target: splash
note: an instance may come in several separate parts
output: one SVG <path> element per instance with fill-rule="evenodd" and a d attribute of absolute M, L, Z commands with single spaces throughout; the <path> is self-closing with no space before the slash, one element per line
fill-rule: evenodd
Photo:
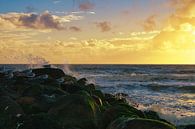
<path fill-rule="evenodd" d="M 162 107 L 162 105 L 158 104 L 153 104 L 149 106 L 145 106 L 140 104 L 139 107 L 140 110 L 151 110 L 157 112 L 160 117 L 161 118 L 171 122 L 172 123 L 178 126 L 183 125 L 194 124 L 195 118 L 195 113 L 193 114 L 191 113 L 190 115 L 189 113 L 184 115 L 181 115 L 181 111 L 179 111 L 176 113 L 171 113 L 170 111 L 174 110 L 174 109 Z"/>
<path fill-rule="evenodd" d="M 49 64 L 49 60 L 48 62 L 45 58 L 38 56 L 30 54 L 26 57 L 29 64 L 29 68 L 32 69 L 30 68 L 42 67 L 44 65 L 48 65 Z"/>

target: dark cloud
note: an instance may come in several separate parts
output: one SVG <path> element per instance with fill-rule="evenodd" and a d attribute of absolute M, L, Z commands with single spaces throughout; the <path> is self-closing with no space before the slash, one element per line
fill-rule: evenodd
<path fill-rule="evenodd" d="M 46 12 L 44 13 L 39 15 L 37 14 L 24 15 L 19 17 L 19 20 L 22 24 L 22 26 L 27 27 L 38 29 L 58 29 L 56 30 L 64 29 L 64 27 L 62 26 L 60 22 L 55 19 L 54 18 L 50 13 Z"/>
<path fill-rule="evenodd" d="M 69 26 L 69 30 L 77 32 L 80 32 L 81 30 L 82 29 L 76 26 L 71 26 L 70 28 Z"/>
<path fill-rule="evenodd" d="M 89 1 L 83 1 L 85 2 L 81 2 L 79 5 L 79 9 L 82 11 L 88 11 L 94 8 L 96 6 L 94 4 Z"/>
<path fill-rule="evenodd" d="M 146 31 L 150 31 L 155 30 L 156 26 L 156 15 L 153 15 L 149 16 L 149 17 L 145 19 L 145 22 L 144 20 L 142 24 L 141 24 L 144 30 Z"/>
<path fill-rule="evenodd" d="M 81 16 L 77 16 L 72 14 L 70 15 L 60 16 L 54 15 L 47 11 L 44 12 L 40 14 L 32 13 L 14 13 L 0 14 L 0 27 L 4 27 L 9 28 L 7 27 L 24 28 L 41 29 L 48 29 L 65 30 L 65 28 L 66 30 L 65 23 L 73 21 L 82 19 L 82 17 Z M 73 27 L 69 29 L 77 31 L 79 30 L 79 28 Z"/>
<path fill-rule="evenodd" d="M 101 29 L 102 32 L 106 32 L 111 30 L 111 23 L 106 21 L 102 21 L 104 22 L 97 22 L 95 23 L 97 27 Z"/>

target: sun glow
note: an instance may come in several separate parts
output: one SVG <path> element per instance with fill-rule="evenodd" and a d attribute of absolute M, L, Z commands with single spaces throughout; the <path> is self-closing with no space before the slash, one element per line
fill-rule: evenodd
<path fill-rule="evenodd" d="M 136 8 L 132 5 L 131 0 L 118 1 L 115 3 L 108 3 L 114 8 L 108 8 L 104 1 L 98 1 L 94 0 L 93 4 L 77 3 L 83 5 L 76 8 L 76 5 L 71 11 L 70 9 L 72 5 L 71 2 L 64 1 L 58 2 L 70 6 L 66 8 L 62 7 L 58 3 L 48 6 L 53 8 L 53 10 L 44 9 L 41 11 L 34 9 L 25 11 L 18 8 L 13 8 L 16 10 L 1 11 L 1 0 L 0 3 L 0 59 L 0 63 L 29 63 L 30 58 L 37 59 L 42 59 L 52 63 L 64 63 L 64 60 L 76 64 L 102 64 L 106 63 L 129 64 L 181 64 L 195 63 L 195 60 L 191 58 L 195 53 L 195 20 L 194 12 L 195 4 L 193 0 L 181 0 L 177 2 L 173 2 L 169 7 L 160 6 L 170 4 L 167 0 L 163 1 L 163 3 L 155 2 L 156 7 L 153 0 L 148 0 L 149 3 L 147 8 L 152 8 L 157 11 L 143 10 L 141 8 L 141 0 L 137 2 L 138 7 Z M 100 9 L 97 7 L 103 7 Z"/>

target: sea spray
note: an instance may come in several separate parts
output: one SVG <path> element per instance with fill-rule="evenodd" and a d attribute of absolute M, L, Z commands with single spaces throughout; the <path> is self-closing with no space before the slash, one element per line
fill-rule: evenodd
<path fill-rule="evenodd" d="M 45 65 L 49 64 L 49 60 L 48 62 L 45 58 L 38 56 L 34 56 L 36 55 L 28 54 L 30 55 L 26 56 L 27 60 L 29 65 L 28 65 L 31 70 L 31 68 L 35 68 L 42 67 L 44 65 Z"/>

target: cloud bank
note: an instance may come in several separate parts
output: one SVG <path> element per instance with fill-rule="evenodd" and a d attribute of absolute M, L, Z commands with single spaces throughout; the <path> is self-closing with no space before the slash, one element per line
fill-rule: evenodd
<path fill-rule="evenodd" d="M 47 11 L 44 12 L 40 14 L 30 13 L 14 13 L 0 14 L 0 26 L 8 27 L 22 28 L 39 29 L 49 29 L 62 30 L 66 29 L 65 25 L 63 25 L 67 22 L 69 22 L 77 20 L 80 20 L 84 17 L 80 16 L 72 15 L 61 16 L 53 15 Z"/>

